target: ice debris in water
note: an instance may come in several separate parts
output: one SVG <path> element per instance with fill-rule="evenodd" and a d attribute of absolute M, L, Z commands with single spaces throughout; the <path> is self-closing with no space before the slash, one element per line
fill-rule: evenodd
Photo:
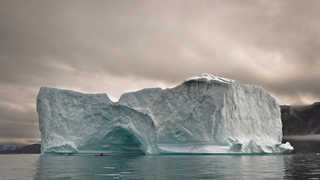
<path fill-rule="evenodd" d="M 189 78 L 175 87 L 166 89 L 152 88 L 123 94 L 117 102 L 112 102 L 106 94 L 85 94 L 73 91 L 42 87 L 37 98 L 37 108 L 42 144 L 42 152 L 70 153 L 103 152 L 141 152 L 146 154 L 195 153 L 221 154 L 264 153 L 280 153 L 289 152 L 294 150 L 289 143 L 281 144 L 282 138 L 282 125 L 280 117 L 280 107 L 274 98 L 260 86 L 240 84 L 236 81 L 207 74 Z"/>

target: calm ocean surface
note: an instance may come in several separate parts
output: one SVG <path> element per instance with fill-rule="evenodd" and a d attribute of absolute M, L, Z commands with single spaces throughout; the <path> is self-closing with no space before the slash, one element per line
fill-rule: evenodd
<path fill-rule="evenodd" d="M 161 180 L 168 179 L 172 180 L 207 179 L 224 179 L 233 180 L 250 179 L 254 180 L 259 179 L 320 179 L 320 154 L 291 154 L 293 155 L 237 156 L 189 156 L 179 155 L 157 156 L 119 155 L 103 157 L 99 157 L 86 155 L 62 156 L 54 155 L 0 155 L 0 180 L 44 180 L 57 179 L 61 180 L 72 179 L 90 180 L 111 179 L 128 179 Z"/>

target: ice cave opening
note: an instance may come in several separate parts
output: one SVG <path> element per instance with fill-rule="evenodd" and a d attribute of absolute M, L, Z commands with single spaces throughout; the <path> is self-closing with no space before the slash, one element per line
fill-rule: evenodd
<path fill-rule="evenodd" d="M 136 153 L 140 154 L 144 154 L 143 148 L 143 144 L 139 138 L 129 129 L 118 126 L 114 128 L 104 136 L 101 143 L 102 147 L 102 150 L 109 151 L 113 153 L 132 153 L 136 154 Z"/>

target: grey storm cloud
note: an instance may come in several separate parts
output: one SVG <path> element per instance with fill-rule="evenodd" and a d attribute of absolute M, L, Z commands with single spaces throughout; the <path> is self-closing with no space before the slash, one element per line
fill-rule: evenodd
<path fill-rule="evenodd" d="M 36 96 L 41 85 L 78 90 L 86 92 L 105 92 L 109 95 L 118 98 L 123 92 L 148 87 L 169 87 L 192 75 L 207 72 L 241 81 L 241 82 L 261 85 L 271 92 L 281 104 L 305 104 L 320 100 L 320 26 L 319 22 L 320 2 L 316 0 L 304 1 L 297 0 L 287 1 L 260 0 L 194 1 L 155 1 L 151 0 L 143 1 L 122 0 L 118 1 L 85 1 L 1 0 L 0 5 L 0 142 L 7 142 L 10 137 L 14 141 L 37 141 L 39 134 L 35 109 Z"/>

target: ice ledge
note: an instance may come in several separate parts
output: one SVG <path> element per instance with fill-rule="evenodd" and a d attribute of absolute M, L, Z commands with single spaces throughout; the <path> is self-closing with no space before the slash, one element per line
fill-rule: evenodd
<path fill-rule="evenodd" d="M 224 84 L 231 84 L 235 82 L 235 80 L 230 79 L 222 77 L 216 76 L 212 74 L 208 73 L 202 73 L 202 74 L 197 76 L 193 76 L 189 78 L 188 78 L 184 81 L 185 82 L 183 83 L 192 81 L 205 82 L 213 82 L 211 81 Z"/>

